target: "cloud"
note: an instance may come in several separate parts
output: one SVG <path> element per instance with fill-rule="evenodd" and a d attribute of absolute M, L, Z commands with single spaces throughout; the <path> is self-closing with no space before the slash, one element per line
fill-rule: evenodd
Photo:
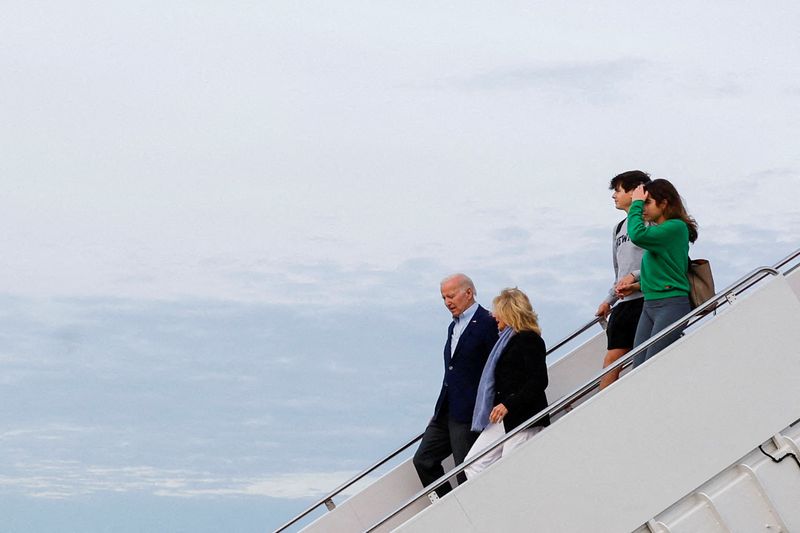
<path fill-rule="evenodd" d="M 553 65 L 531 65 L 492 70 L 464 78 L 454 80 L 453 85 L 462 89 L 477 90 L 509 90 L 530 89 L 558 96 L 579 97 L 603 101 L 620 99 L 624 94 L 623 88 L 624 84 L 645 73 L 651 66 L 650 62 L 642 58 L 629 57 L 611 60 L 588 62 L 565 63 Z"/>
<path fill-rule="evenodd" d="M 793 195 L 786 192 L 800 190 L 800 171 L 793 166 L 756 169 L 740 176 L 731 176 L 723 180 L 698 180 L 690 184 L 685 198 L 690 211 L 700 223 L 701 233 L 700 243 L 716 240 L 733 248 L 746 248 L 753 240 L 747 236 L 763 235 L 767 242 L 781 241 L 788 244 L 800 242 L 800 211 L 796 210 Z"/>
<path fill-rule="evenodd" d="M 249 481 L 229 490 L 228 494 L 265 496 L 277 498 L 306 498 L 323 496 L 342 483 L 357 474 L 357 471 L 340 471 L 336 472 L 329 472 L 285 474 L 263 480 Z M 373 476 L 367 476 L 343 492 L 342 496 L 349 496 L 358 492 L 377 479 Z"/>
<path fill-rule="evenodd" d="M 491 232 L 491 236 L 497 241 L 518 245 L 526 243 L 532 235 L 528 229 L 517 226 L 510 226 L 508 227 L 499 228 Z"/>
<path fill-rule="evenodd" d="M 258 381 L 256 377 L 233 372 L 209 372 L 207 373 L 201 373 L 189 376 L 186 378 L 188 381 L 203 382 L 209 381 L 216 382 L 243 383 L 249 383 Z"/>
<path fill-rule="evenodd" d="M 208 472 L 179 469 L 159 468 L 145 465 L 120 467 L 82 464 L 76 461 L 62 461 L 50 460 L 36 463 L 19 463 L 12 466 L 10 470 L 0 475 L 0 494 L 19 494 L 42 499 L 67 499 L 101 493 L 143 493 L 165 497 L 194 498 L 208 498 L 252 496 L 291 499 L 320 497 L 359 472 L 352 470 L 292 473 L 285 473 L 262 477 L 220 477 Z M 341 494 L 348 497 L 375 480 L 374 476 L 368 476 Z"/>
<path fill-rule="evenodd" d="M 15 439 L 20 437 L 33 436 L 40 439 L 61 439 L 64 434 L 83 434 L 92 432 L 97 430 L 97 427 L 62 423 L 52 423 L 39 427 L 25 427 L 4 431 L 0 435 L 0 440 Z"/>

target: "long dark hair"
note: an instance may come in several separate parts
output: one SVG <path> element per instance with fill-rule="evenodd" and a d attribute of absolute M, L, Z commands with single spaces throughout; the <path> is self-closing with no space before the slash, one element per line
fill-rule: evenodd
<path fill-rule="evenodd" d="M 694 243 L 698 237 L 698 225 L 694 218 L 689 215 L 685 208 L 681 197 L 675 188 L 668 180 L 658 178 L 645 185 L 645 189 L 657 204 L 666 200 L 666 206 L 664 210 L 664 215 L 666 219 L 680 219 L 686 224 L 689 232 L 689 241 Z"/>

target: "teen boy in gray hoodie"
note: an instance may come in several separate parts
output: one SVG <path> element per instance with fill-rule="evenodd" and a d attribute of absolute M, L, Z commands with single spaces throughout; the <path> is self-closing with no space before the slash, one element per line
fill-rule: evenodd
<path fill-rule="evenodd" d="M 608 367 L 632 349 L 636 330 L 643 303 L 643 296 L 637 284 L 622 294 L 617 291 L 617 283 L 626 275 L 640 270 L 643 250 L 632 243 L 628 237 L 626 219 L 614 226 L 612 247 L 615 281 L 608 295 L 598 308 L 596 315 L 606 318 L 610 315 L 606 331 L 607 337 L 607 352 L 602 367 Z M 635 188 L 651 181 L 648 174 L 639 170 L 632 170 L 620 174 L 612 178 L 609 188 L 614 191 L 612 196 L 616 208 L 628 212 L 632 202 L 631 195 Z M 604 388 L 618 379 L 620 371 L 616 370 L 605 376 L 600 383 L 600 389 Z"/>

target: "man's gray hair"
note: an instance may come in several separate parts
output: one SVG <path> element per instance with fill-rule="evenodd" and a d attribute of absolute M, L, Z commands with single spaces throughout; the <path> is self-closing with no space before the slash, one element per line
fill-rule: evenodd
<path fill-rule="evenodd" d="M 477 295 L 477 291 L 473 282 L 468 276 L 462 273 L 456 273 L 450 275 L 446 277 L 441 281 L 440 286 L 444 284 L 453 280 L 458 280 L 460 288 L 464 289 L 469 288 L 472 290 L 473 295 Z"/>

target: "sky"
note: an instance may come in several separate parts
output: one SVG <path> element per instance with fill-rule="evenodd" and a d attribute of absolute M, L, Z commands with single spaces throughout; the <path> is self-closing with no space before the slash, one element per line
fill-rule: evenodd
<path fill-rule="evenodd" d="M 549 345 L 589 320 L 611 282 L 611 229 L 623 214 L 614 210 L 607 182 L 620 171 L 639 168 L 674 182 L 701 228 L 692 256 L 710 258 L 720 288 L 754 268 L 775 262 L 799 246 L 800 6 L 791 0 L 687 2 L 403 2 L 7 1 L 0 3 L 0 192 L 0 315 L 0 510 L 6 531 L 262 531 L 274 529 L 323 493 L 423 429 L 438 393 L 447 314 L 439 299 L 438 281 L 456 270 L 472 275 L 484 306 L 505 286 L 518 286 L 531 296 Z"/>

